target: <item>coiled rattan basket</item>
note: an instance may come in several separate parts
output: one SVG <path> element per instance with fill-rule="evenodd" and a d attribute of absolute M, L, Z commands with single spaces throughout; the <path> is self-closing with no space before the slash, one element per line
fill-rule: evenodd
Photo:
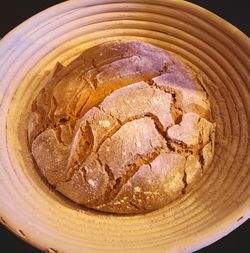
<path fill-rule="evenodd" d="M 173 0 L 86 0 L 84 1 L 67 1 L 44 11 L 30 19 L 9 33 L 0 43 L 0 214 L 2 223 L 23 239 L 46 252 L 73 253 L 135 252 L 140 253 L 190 252 L 203 247 L 224 236 L 250 217 L 250 92 L 249 67 L 250 43 L 248 38 L 236 28 L 208 11 L 185 1 Z M 75 205 L 50 188 L 35 169 L 27 146 L 26 123 L 30 104 L 40 88 L 39 83 L 45 71 L 52 69 L 57 60 L 65 64 L 71 61 L 83 50 L 104 41 L 124 38 L 141 39 L 166 49 L 183 58 L 189 66 L 202 75 L 212 103 L 213 116 L 217 124 L 215 156 L 212 165 L 194 190 L 162 209 L 145 215 L 119 216 L 95 212 Z"/>

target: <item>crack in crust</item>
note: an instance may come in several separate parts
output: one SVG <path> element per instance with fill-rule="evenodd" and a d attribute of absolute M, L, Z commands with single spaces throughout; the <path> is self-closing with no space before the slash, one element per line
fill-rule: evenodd
<path fill-rule="evenodd" d="M 80 169 L 82 164 L 88 156 L 92 151 L 94 143 L 94 139 L 92 131 L 90 126 L 87 124 L 84 129 L 80 126 L 81 133 L 81 137 L 78 143 L 77 149 L 73 146 L 72 146 L 69 159 L 68 158 L 68 163 L 66 168 L 68 172 L 66 181 L 68 181 L 72 178 L 76 171 Z"/>
<path fill-rule="evenodd" d="M 190 155 L 191 154 L 197 155 L 201 155 L 200 152 L 207 144 L 211 143 L 211 140 L 206 141 L 208 142 L 203 143 L 199 143 L 195 145 L 188 145 L 185 143 L 179 140 L 171 139 L 170 137 L 166 137 L 167 145 L 170 150 L 175 153 L 179 153 L 185 156 L 186 157 Z"/>
<path fill-rule="evenodd" d="M 186 168 L 187 160 L 186 160 L 184 169 L 184 173 L 183 176 L 182 181 L 184 185 L 182 190 L 182 194 L 185 194 L 186 192 L 186 190 L 188 186 L 187 179 L 187 175 Z"/>
<path fill-rule="evenodd" d="M 205 161 L 202 151 L 202 149 L 201 149 L 198 154 L 199 160 L 200 165 L 201 163 L 201 168 L 203 174 L 204 171 Z"/>
<path fill-rule="evenodd" d="M 112 137 L 115 133 L 119 131 L 120 128 L 129 122 L 147 117 L 153 120 L 154 124 L 155 124 L 155 128 L 162 137 L 166 141 L 165 152 L 167 152 L 167 145 L 166 132 L 164 129 L 157 116 L 151 113 L 143 113 L 145 114 L 135 116 L 125 120 L 124 122 L 119 122 L 119 126 L 112 128 L 103 138 L 98 145 L 96 150 L 93 149 L 93 134 L 91 128 L 88 123 L 86 130 L 82 130 L 80 127 L 82 133 L 80 141 L 83 143 L 79 145 L 79 149 L 72 149 L 70 154 L 76 154 L 70 158 L 67 166 L 68 174 L 67 178 L 64 182 L 71 180 L 75 173 L 80 169 L 82 169 L 82 164 L 88 156 L 92 153 L 96 154 L 99 162 L 101 166 L 104 166 L 106 172 L 110 180 L 110 184 L 112 185 L 114 180 L 114 176 L 112 172 L 107 164 L 103 164 L 99 156 L 98 152 L 101 146 L 107 139 Z M 80 154 L 84 153 L 87 149 L 87 153 L 79 160 Z M 83 136 L 92 137 L 87 140 Z M 143 161 L 146 160 L 142 157 L 139 159 Z M 150 164 L 151 163 L 145 163 Z"/>
<path fill-rule="evenodd" d="M 166 93 L 171 94 L 172 98 L 170 110 L 172 118 L 174 119 L 175 124 L 179 124 L 182 119 L 183 113 L 184 112 L 182 107 L 181 104 L 181 96 L 179 92 L 176 89 L 168 87 L 162 87 L 164 86 L 159 87 L 155 82 L 153 79 L 154 77 L 145 81 L 148 85 L 162 91 Z M 165 69 L 165 71 L 161 73 L 163 74 L 165 72 L 166 74 L 168 69 L 167 67 L 172 65 L 168 65 Z M 177 101 L 179 101 L 178 105 L 177 106 Z"/>
<path fill-rule="evenodd" d="M 108 203 L 115 199 L 121 190 L 124 185 L 138 172 L 141 167 L 141 166 L 150 164 L 157 157 L 162 153 L 166 153 L 166 150 L 160 149 L 155 149 L 154 152 L 143 157 L 142 156 L 135 162 L 127 166 L 126 172 L 123 176 L 116 179 L 116 180 L 111 176 L 112 183 L 110 188 L 107 188 L 105 195 L 105 199 L 107 203 Z M 107 165 L 105 163 L 105 169 Z"/>
<path fill-rule="evenodd" d="M 127 202 L 130 203 L 128 204 L 137 210 L 141 210 L 141 208 L 135 203 L 131 200 Z"/>
<path fill-rule="evenodd" d="M 120 128 L 129 122 L 131 122 L 135 120 L 140 119 L 147 117 L 151 118 L 154 122 L 157 130 L 160 132 L 162 136 L 164 136 L 162 133 L 164 133 L 163 127 L 160 121 L 157 116 L 152 113 L 147 112 L 140 115 L 138 115 L 128 118 L 124 121 L 122 121 L 116 118 L 114 119 L 118 121 L 118 126 L 116 126 L 110 129 L 104 137 L 103 137 L 95 150 L 92 150 L 97 153 L 98 153 L 99 150 L 101 146 L 106 140 L 107 138 L 111 138 L 114 134 L 120 130 Z"/>
<path fill-rule="evenodd" d="M 49 111 L 48 116 L 47 118 L 45 114 L 44 122 L 47 122 L 42 126 L 42 130 L 38 132 L 32 141 L 34 141 L 41 133 L 47 129 L 51 128 L 57 131 L 61 124 L 62 124 L 61 120 L 65 118 L 64 116 L 57 119 L 54 116 L 54 114 L 58 105 L 58 104 L 54 96 L 52 96 L 51 99 L 50 108 L 54 108 L 53 109 Z M 71 112 L 67 112 L 70 117 L 66 120 L 70 121 L 70 126 L 71 124 L 72 129 L 74 129 L 77 119 L 77 118 L 81 118 L 85 112 L 85 107 L 91 97 L 92 93 L 91 90 L 84 102 L 81 106 L 81 108 L 76 115 Z M 162 67 L 159 71 L 154 74 L 151 75 L 150 79 L 149 79 L 142 77 L 138 82 L 142 81 L 147 82 L 148 82 L 154 78 L 157 77 L 161 76 L 164 72 L 166 72 L 169 66 L 173 64 L 167 64 Z M 93 82 L 92 78 L 91 80 L 84 79 L 90 87 L 95 91 L 98 85 L 97 84 L 96 75 L 94 75 L 95 77 L 95 82 L 93 86 Z M 78 91 L 77 91 L 73 98 L 71 103 L 76 104 L 77 104 L 77 100 L 79 100 L 79 96 L 82 92 L 82 88 Z M 32 112 L 35 113 L 40 114 L 37 112 L 39 112 L 37 108 L 37 102 L 35 99 L 32 104 Z M 88 71 L 95 69 L 97 75 L 100 72 L 96 70 L 98 69 L 95 64 L 94 65 L 92 61 L 92 67 L 94 67 Z M 108 62 L 102 66 L 102 68 L 107 65 L 113 63 L 118 60 L 116 58 L 114 61 Z M 103 100 L 100 100 L 95 106 L 100 109 L 99 105 L 100 105 Z M 45 94 L 46 90 L 44 87 L 40 92 Z M 58 134 L 58 139 L 62 144 L 61 138 Z M 122 59 L 128 59 L 132 57 L 133 56 L 129 56 Z M 65 77 L 69 75 L 72 72 L 68 73 L 67 73 Z M 125 85 L 129 85 L 134 83 L 128 83 Z M 41 115 L 44 112 L 40 112 Z M 84 74 L 86 74 L 85 71 Z M 93 79 L 93 74 L 92 77 Z M 48 82 L 47 85 L 49 84 Z"/>

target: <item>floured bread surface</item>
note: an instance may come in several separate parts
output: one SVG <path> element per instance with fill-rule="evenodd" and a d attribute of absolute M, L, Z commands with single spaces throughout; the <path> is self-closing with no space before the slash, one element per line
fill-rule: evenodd
<path fill-rule="evenodd" d="M 187 191 L 201 176 L 212 160 L 214 147 L 214 135 L 215 127 L 212 121 L 208 97 L 203 87 L 199 86 L 191 71 L 166 51 L 141 41 L 112 41 L 96 46 L 85 51 L 75 60 L 65 67 L 58 63 L 53 72 L 49 73 L 44 80 L 43 88 L 32 104 L 28 130 L 29 141 L 33 157 L 39 169 L 46 179 L 59 191 L 77 203 L 99 210 L 116 213 L 142 213 L 160 208 Z"/>

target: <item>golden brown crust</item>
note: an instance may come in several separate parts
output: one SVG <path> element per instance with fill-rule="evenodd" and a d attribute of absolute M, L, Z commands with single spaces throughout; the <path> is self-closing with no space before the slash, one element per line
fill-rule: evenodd
<path fill-rule="evenodd" d="M 58 64 L 53 72 L 47 76 L 44 87 L 32 104 L 32 111 L 28 128 L 29 139 L 33 156 L 40 170 L 47 180 L 61 192 L 76 202 L 99 210 L 120 213 L 141 213 L 160 208 L 181 194 L 201 175 L 203 171 L 210 163 L 213 155 L 214 139 L 214 125 L 211 121 L 208 97 L 204 90 L 185 67 L 172 56 L 165 51 L 161 49 L 140 41 L 115 41 L 102 44 L 85 51 L 74 61 L 66 67 Z"/>

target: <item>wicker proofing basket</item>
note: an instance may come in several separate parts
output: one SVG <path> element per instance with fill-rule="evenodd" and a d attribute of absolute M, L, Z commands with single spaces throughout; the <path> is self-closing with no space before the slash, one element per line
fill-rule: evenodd
<path fill-rule="evenodd" d="M 0 43 L 0 213 L 2 223 L 23 239 L 46 252 L 74 253 L 121 252 L 153 253 L 174 252 L 191 252 L 207 245 L 224 236 L 250 217 L 250 122 L 249 39 L 236 28 L 206 10 L 184 1 L 172 0 L 125 1 L 119 0 L 87 0 L 85 1 L 67 1 L 44 11 L 30 19 L 9 33 Z M 134 38 L 144 40 L 166 49 L 180 56 L 187 61 L 190 66 L 200 72 L 204 77 L 211 100 L 214 119 L 217 124 L 215 156 L 212 165 L 194 190 L 182 198 L 159 210 L 145 215 L 127 216 L 116 216 L 90 211 L 72 204 L 48 186 L 34 168 L 28 149 L 26 133 L 27 113 L 30 103 L 39 90 L 39 83 L 45 70 L 51 69 L 57 61 L 66 64 L 76 57 L 82 50 L 104 41 L 120 38 Z"/>

